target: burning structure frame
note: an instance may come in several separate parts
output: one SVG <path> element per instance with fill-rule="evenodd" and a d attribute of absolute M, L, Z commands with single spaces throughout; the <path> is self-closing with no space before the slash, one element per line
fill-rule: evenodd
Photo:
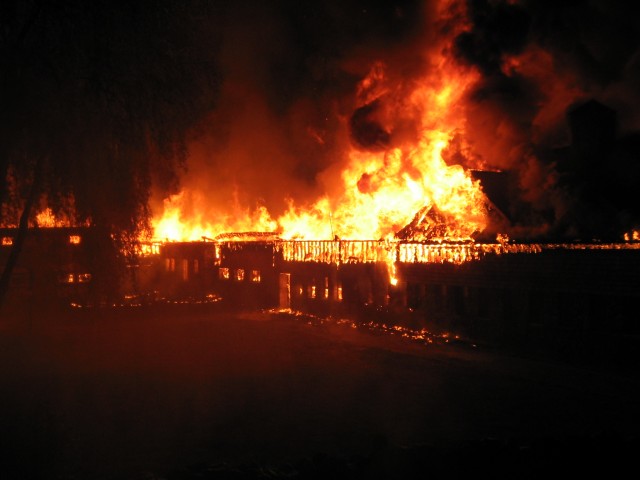
<path fill-rule="evenodd" d="M 333 240 L 335 241 L 283 240 L 271 235 L 245 234 L 190 242 L 159 242 L 148 246 L 135 264 L 131 264 L 119 297 L 122 305 L 217 301 L 231 309 L 288 309 L 326 317 L 346 317 L 421 330 L 439 331 L 492 342 L 534 342 L 583 348 L 586 340 L 603 337 L 632 342 L 640 336 L 637 314 L 640 297 L 640 242 L 606 243 L 463 243 L 446 243 Z M 10 295 L 15 301 L 25 297 L 32 304 L 54 299 L 61 304 L 96 305 L 92 290 L 101 280 L 90 259 L 95 240 L 87 229 L 58 228 L 33 231 L 16 274 Z M 3 231 L 3 257 L 10 247 L 11 231 Z"/>

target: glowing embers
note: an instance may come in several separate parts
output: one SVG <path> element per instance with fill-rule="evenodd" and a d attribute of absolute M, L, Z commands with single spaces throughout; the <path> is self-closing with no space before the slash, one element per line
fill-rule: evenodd
<path fill-rule="evenodd" d="M 1 245 L 4 246 L 12 246 L 13 244 L 13 237 L 7 236 L 1 238 Z"/>
<path fill-rule="evenodd" d="M 366 321 L 364 322 L 346 318 L 323 317 L 299 311 L 270 310 L 271 314 L 290 314 L 294 318 L 304 321 L 307 325 L 314 326 L 321 326 L 327 324 L 333 324 L 343 327 L 353 329 L 362 329 L 371 331 L 377 334 L 381 333 L 391 335 L 395 335 L 411 341 L 415 341 L 426 346 L 433 345 L 446 345 L 448 344 L 467 345 L 472 348 L 477 348 L 477 345 L 468 340 L 457 335 L 446 332 L 431 332 L 425 328 L 419 329 L 415 329 L 398 325 L 382 323 L 377 321 Z"/>
<path fill-rule="evenodd" d="M 165 258 L 165 270 L 168 272 L 174 272 L 175 270 L 175 258 Z"/>
<path fill-rule="evenodd" d="M 75 278 L 74 274 L 70 273 L 69 274 L 65 274 L 61 275 L 59 280 L 61 284 L 62 283 L 75 283 Z"/>
<path fill-rule="evenodd" d="M 69 243 L 73 245 L 79 245 L 81 242 L 81 236 L 79 235 L 70 235 L 69 238 Z"/>
<path fill-rule="evenodd" d="M 92 273 L 66 273 L 59 276 L 59 283 L 64 284 L 85 284 L 91 282 L 92 278 Z"/>
<path fill-rule="evenodd" d="M 640 240 L 640 230 L 636 229 L 630 231 L 625 233 L 623 236 L 624 241 L 631 242 L 639 242 Z"/>
<path fill-rule="evenodd" d="M 330 277 L 324 277 L 311 279 L 307 278 L 306 280 L 300 279 L 301 283 L 297 283 L 291 290 L 298 299 L 308 299 L 316 301 L 342 301 L 342 284 L 338 281 L 330 281 Z"/>
<path fill-rule="evenodd" d="M 256 269 L 248 270 L 241 268 L 233 269 L 233 270 L 227 267 L 218 267 L 218 278 L 221 280 L 230 280 L 232 277 L 235 282 L 242 282 L 249 281 L 252 283 L 262 283 L 261 271 Z"/>
<path fill-rule="evenodd" d="M 161 243 L 159 242 L 140 242 L 138 245 L 138 249 L 137 251 L 139 255 L 144 256 L 148 256 L 159 255 L 160 251 Z"/>
<path fill-rule="evenodd" d="M 182 259 L 181 263 L 182 267 L 181 269 L 182 273 L 182 280 L 184 281 L 188 281 L 189 277 L 189 263 L 188 259 Z"/>
<path fill-rule="evenodd" d="M 251 273 L 251 281 L 254 283 L 260 283 L 261 281 L 261 277 L 260 270 L 252 270 Z"/>
<path fill-rule="evenodd" d="M 245 277 L 245 270 L 243 269 L 236 269 L 235 274 L 235 280 L 238 281 L 244 281 Z"/>

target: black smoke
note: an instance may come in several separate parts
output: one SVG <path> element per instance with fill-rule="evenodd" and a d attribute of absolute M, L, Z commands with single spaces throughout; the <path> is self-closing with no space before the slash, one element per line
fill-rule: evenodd
<path fill-rule="evenodd" d="M 474 29 L 459 34 L 455 41 L 455 50 L 459 56 L 468 62 L 478 66 L 483 73 L 487 76 L 499 75 L 504 54 L 517 54 L 521 52 L 527 42 L 532 20 L 531 15 L 521 6 L 517 4 L 498 3 L 485 0 L 468 1 L 468 14 Z"/>
<path fill-rule="evenodd" d="M 355 110 L 350 120 L 350 129 L 353 141 L 360 147 L 367 150 L 376 151 L 381 151 L 385 150 L 389 147 L 390 139 L 390 133 L 376 120 L 375 115 L 379 107 L 379 101 L 374 101 Z"/>
<path fill-rule="evenodd" d="M 494 2 L 483 0 L 469 0 L 467 4 L 470 28 L 455 38 L 454 51 L 460 62 L 475 66 L 482 74 L 482 79 L 471 94 L 469 99 L 481 109 L 495 112 L 490 121 L 495 130 L 508 130 L 515 154 L 510 158 L 484 158 L 488 165 L 512 171 L 512 211 L 508 213 L 523 225 L 548 224 L 545 235 L 576 239 L 620 239 L 623 233 L 640 225 L 640 212 L 635 197 L 627 193 L 640 183 L 637 141 L 640 124 L 640 97 L 634 93 L 640 79 L 640 23 L 630 15 L 625 2 L 573 1 L 564 2 L 544 1 Z M 518 56 L 529 64 L 510 66 L 508 60 Z M 564 96 L 559 95 L 554 82 L 568 85 Z M 553 108 L 565 114 L 552 117 L 544 113 Z M 530 170 L 533 165 L 536 172 L 548 172 L 534 180 Z M 550 59 L 546 64 L 534 65 L 544 55 L 549 55 Z"/>
<path fill-rule="evenodd" d="M 186 190 L 206 192 L 213 210 L 228 210 L 234 201 L 250 208 L 263 203 L 275 218 L 287 208 L 287 196 L 303 203 L 313 201 L 335 183 L 336 174 L 328 180 L 324 178 L 328 170 L 338 171 L 352 140 L 349 133 L 349 120 L 357 107 L 355 101 L 357 86 L 376 60 L 389 60 L 398 52 L 418 43 L 429 16 L 430 3 L 418 0 L 400 0 L 389 2 L 366 0 L 347 2 L 336 0 L 318 2 L 241 0 L 220 6 L 219 19 L 211 26 L 220 38 L 221 94 L 219 105 L 204 124 L 193 146 L 189 162 L 189 172 L 182 182 Z M 377 134 L 374 143 L 384 144 L 384 131 Z"/>

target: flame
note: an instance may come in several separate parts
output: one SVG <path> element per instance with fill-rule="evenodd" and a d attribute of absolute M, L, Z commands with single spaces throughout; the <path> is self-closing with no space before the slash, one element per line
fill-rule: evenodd
<path fill-rule="evenodd" d="M 623 237 L 624 241 L 629 242 L 636 242 L 640 241 L 640 229 L 635 229 L 628 232 L 624 233 Z"/>
<path fill-rule="evenodd" d="M 358 89 L 363 106 L 377 101 L 385 105 L 385 117 L 398 118 L 409 116 L 417 123 L 418 137 L 414 142 L 404 142 L 387 150 L 372 152 L 354 148 L 349 153 L 349 163 L 342 173 L 342 194 L 336 198 L 324 197 L 306 210 L 292 205 L 288 212 L 278 220 L 286 238 L 319 239 L 336 236 L 346 239 L 389 239 L 410 223 L 417 213 L 423 212 L 422 218 L 418 218 L 409 237 L 415 239 L 446 239 L 451 240 L 470 239 L 473 234 L 483 230 L 487 223 L 484 196 L 479 186 L 460 165 L 447 165 L 443 153 L 465 128 L 463 102 L 466 91 L 477 79 L 477 73 L 470 69 L 465 69 L 442 57 L 432 67 L 426 77 L 415 83 L 413 91 L 407 93 L 402 85 L 395 90 L 387 83 L 382 62 L 377 62 Z M 437 212 L 447 227 L 435 233 L 426 229 L 426 214 Z"/>
<path fill-rule="evenodd" d="M 53 212 L 50 208 L 45 208 L 39 212 L 36 216 L 36 224 L 40 227 L 50 228 L 55 227 L 66 227 L 70 226 L 70 222 L 66 219 L 56 217 Z"/>
<path fill-rule="evenodd" d="M 196 194 L 183 192 L 164 201 L 164 213 L 152 222 L 156 239 L 192 240 L 232 231 L 275 231 L 284 239 L 391 239 L 399 235 L 406 240 L 469 240 L 488 226 L 486 200 L 478 182 L 474 182 L 467 170 L 451 161 L 449 149 L 456 145 L 456 152 L 472 150 L 463 140 L 466 127 L 465 102 L 468 91 L 481 77 L 474 68 L 460 65 L 452 56 L 450 42 L 466 25 L 459 21 L 443 41 L 424 55 L 423 75 L 406 80 L 382 61 L 374 61 L 368 73 L 357 86 L 355 107 L 365 116 L 371 114 L 380 134 L 373 149 L 355 142 L 345 154 L 346 164 L 331 194 L 326 194 L 310 204 L 297 204 L 291 199 L 285 213 L 274 219 L 263 205 L 253 210 L 234 207 L 234 216 L 222 216 L 213 209 L 200 208 L 196 211 L 187 207 L 186 197 Z M 452 2 L 441 2 L 441 15 L 451 15 Z"/>
<path fill-rule="evenodd" d="M 205 203 L 201 197 L 194 192 L 188 193 L 183 191 L 164 200 L 164 211 L 162 216 L 151 220 L 155 239 L 171 241 L 188 241 L 199 240 L 203 238 L 211 238 L 223 232 L 262 231 L 275 231 L 277 226 L 264 206 L 258 206 L 255 210 L 243 209 L 236 205 L 234 215 L 221 215 L 217 212 L 208 212 L 201 208 L 197 208 L 195 214 L 188 215 L 184 212 L 194 209 L 187 204 L 195 202 L 198 206 Z"/>
<path fill-rule="evenodd" d="M 87 218 L 83 223 L 72 219 L 72 215 L 64 212 L 56 214 L 50 207 L 44 207 L 35 216 L 35 226 L 43 228 L 62 228 L 88 226 L 91 224 L 91 219 Z M 74 201 L 71 198 L 71 203 Z"/>

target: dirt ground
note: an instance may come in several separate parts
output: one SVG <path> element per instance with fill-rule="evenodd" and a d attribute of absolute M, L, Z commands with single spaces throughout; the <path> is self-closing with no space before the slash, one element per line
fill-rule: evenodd
<path fill-rule="evenodd" d="M 61 317 L 50 312 L 13 322 L 0 320 L 0 478 L 102 479 L 121 478 L 362 478 L 455 477 L 487 473 L 495 477 L 538 478 L 551 472 L 571 474 L 623 468 L 633 461 L 640 445 L 640 378 L 633 373 L 521 358 L 463 342 L 431 345 L 346 324 L 270 312 L 238 314 L 205 307 L 167 306 L 158 308 L 79 309 Z"/>

